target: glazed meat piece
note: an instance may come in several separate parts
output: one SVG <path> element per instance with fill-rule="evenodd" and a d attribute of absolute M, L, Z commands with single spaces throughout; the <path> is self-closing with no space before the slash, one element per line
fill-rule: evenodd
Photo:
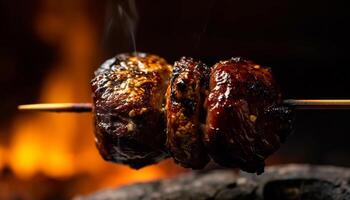
<path fill-rule="evenodd" d="M 194 61 L 192 58 L 183 57 L 180 61 L 175 62 L 173 70 L 173 76 L 167 91 L 166 114 L 167 112 L 167 146 L 175 161 L 184 167 L 196 169 L 201 169 L 208 163 L 209 159 L 203 144 L 202 139 L 201 123 L 205 123 L 205 114 L 203 106 L 205 97 L 205 93 L 208 88 L 209 68 L 203 63 Z"/>
<path fill-rule="evenodd" d="M 204 141 L 209 152 L 214 161 L 223 166 L 230 167 L 238 167 L 245 171 L 252 172 L 262 173 L 264 168 L 264 159 L 277 150 L 282 142 L 291 130 L 291 126 L 293 119 L 293 112 L 289 108 L 282 105 L 282 100 L 280 91 L 273 78 L 271 72 L 268 68 L 264 68 L 251 61 L 244 60 L 239 58 L 232 58 L 231 60 L 223 61 L 216 64 L 213 68 L 210 75 L 210 92 L 206 103 L 207 111 L 206 132 L 204 136 Z"/>
<path fill-rule="evenodd" d="M 167 88 L 168 82 L 171 76 L 171 66 L 163 59 L 157 56 L 141 53 L 136 55 L 126 54 L 121 54 L 107 61 L 95 72 L 95 76 L 91 83 L 93 92 L 94 106 L 95 134 L 96 144 L 102 157 L 106 160 L 126 164 L 133 168 L 140 168 L 150 164 L 155 163 L 167 157 L 168 153 L 165 149 L 165 126 L 166 126 L 164 114 L 165 93 Z"/>

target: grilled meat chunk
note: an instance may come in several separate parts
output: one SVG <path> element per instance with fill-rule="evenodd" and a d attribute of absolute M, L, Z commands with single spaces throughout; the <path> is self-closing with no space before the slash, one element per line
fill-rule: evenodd
<path fill-rule="evenodd" d="M 122 54 L 118 55 L 114 58 L 108 60 L 95 72 L 95 76 L 91 83 L 93 92 L 94 106 L 95 134 L 96 144 L 102 157 L 106 160 L 126 164 L 133 168 L 140 168 L 160 161 L 168 156 L 165 146 L 165 138 L 166 140 L 165 128 L 164 105 L 165 101 L 164 97 L 171 74 L 171 66 L 163 59 L 157 56 L 143 53 L 135 54 Z"/>
<path fill-rule="evenodd" d="M 206 132 L 204 136 L 204 142 L 209 153 L 215 162 L 223 166 L 230 167 L 238 167 L 245 171 L 261 173 L 264 168 L 264 159 L 278 149 L 281 143 L 291 130 L 291 126 L 293 119 L 293 113 L 291 109 L 282 105 L 282 100 L 280 91 L 275 82 L 269 69 L 260 66 L 251 61 L 244 60 L 239 58 L 233 58 L 230 60 L 222 61 L 213 66 L 210 76 L 210 92 L 206 103 L 207 111 Z"/>
<path fill-rule="evenodd" d="M 203 144 L 202 139 L 201 123 L 205 123 L 205 115 L 203 105 L 205 97 L 205 93 L 208 88 L 209 68 L 203 63 L 195 61 L 191 58 L 182 57 L 180 61 L 175 62 L 173 70 L 173 76 L 167 91 L 166 111 L 167 115 L 167 139 L 166 144 L 176 162 L 187 168 L 200 169 L 204 167 L 208 162 L 209 158 Z"/>

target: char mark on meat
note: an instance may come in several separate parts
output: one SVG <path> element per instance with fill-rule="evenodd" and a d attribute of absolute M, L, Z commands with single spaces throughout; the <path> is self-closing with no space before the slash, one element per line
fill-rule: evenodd
<path fill-rule="evenodd" d="M 213 67 L 210 77 L 210 91 L 207 101 L 207 116 L 206 131 L 204 137 L 204 142 L 209 153 L 215 162 L 223 166 L 230 167 L 238 167 L 246 171 L 261 173 L 264 167 L 264 160 L 279 148 L 280 144 L 290 132 L 293 119 L 293 112 L 290 108 L 283 106 L 281 93 L 275 81 L 269 68 L 265 68 L 253 62 L 238 58 L 219 62 Z"/>
<path fill-rule="evenodd" d="M 167 146 L 175 161 L 184 167 L 196 169 L 201 169 L 208 163 L 209 159 L 202 140 L 202 134 L 201 124 L 205 122 L 205 114 L 203 105 L 204 103 L 205 95 L 208 89 L 209 69 L 206 65 L 200 62 L 197 62 L 190 58 L 183 57 L 180 61 L 175 62 L 173 71 L 173 75 L 167 93 L 167 101 L 166 105 L 167 117 Z"/>
<path fill-rule="evenodd" d="M 107 61 L 95 72 L 95 76 L 91 83 L 93 92 L 94 106 L 95 136 L 96 144 L 102 157 L 106 160 L 114 162 L 126 164 L 133 168 L 140 168 L 157 162 L 169 156 L 165 147 L 165 125 L 164 108 L 165 101 L 164 97 L 171 74 L 172 68 L 164 59 L 157 56 L 143 53 L 137 54 L 121 54 Z"/>

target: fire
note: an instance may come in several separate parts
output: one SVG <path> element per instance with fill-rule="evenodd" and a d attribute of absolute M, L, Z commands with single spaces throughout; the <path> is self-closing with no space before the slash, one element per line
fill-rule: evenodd
<path fill-rule="evenodd" d="M 104 178 L 99 184 L 100 188 L 107 188 L 105 187 L 124 185 L 137 182 L 142 182 L 155 180 L 160 178 L 172 176 L 178 173 L 183 170 L 180 170 L 179 172 L 179 168 L 175 169 L 170 169 L 172 168 L 168 166 L 173 164 L 172 163 L 168 161 L 163 161 L 163 162 L 157 165 L 150 166 L 139 170 L 135 170 L 128 168 L 130 167 L 123 166 L 119 166 L 117 170 L 116 171 L 109 174 L 109 176 Z"/>
<path fill-rule="evenodd" d="M 92 118 L 91 114 L 63 114 L 41 113 L 20 113 L 14 122 L 8 147 L 0 147 L 0 170 L 3 164 L 9 166 L 16 176 L 22 179 L 29 179 L 38 173 L 58 179 L 80 175 L 85 175 L 86 185 L 90 185 L 85 191 L 89 192 L 100 188 L 114 186 L 136 182 L 152 180 L 170 176 L 183 170 L 174 166 L 169 160 L 140 170 L 133 170 L 124 166 L 107 163 L 99 156 L 94 144 Z M 91 102 L 89 84 L 92 73 L 96 67 L 99 47 L 99 42 L 96 32 L 96 28 L 90 21 L 84 6 L 84 1 L 72 1 L 68 0 L 62 1 L 49 0 L 43 1 L 34 25 L 40 38 L 50 44 L 56 44 L 59 48 L 59 57 L 51 68 L 52 70 L 45 79 L 38 102 Z M 56 6 L 62 3 L 66 6 Z"/>
<path fill-rule="evenodd" d="M 65 140 L 63 137 L 68 133 L 64 132 L 63 128 L 57 128 L 54 126 L 58 126 L 60 122 L 64 123 L 64 128 L 66 125 L 68 132 L 72 133 L 72 129 L 74 121 L 68 121 L 58 118 L 57 121 L 50 116 L 45 116 L 45 114 L 38 114 L 40 115 L 35 115 L 29 118 L 19 120 L 15 122 L 16 126 L 12 140 L 10 144 L 10 166 L 19 177 L 28 178 L 40 171 L 49 176 L 57 177 L 64 176 L 70 176 L 73 172 L 73 158 L 70 152 L 69 142 L 70 138 L 68 136 Z M 68 144 L 64 144 L 67 139 Z M 58 135 L 62 133 L 62 136 Z"/>
<path fill-rule="evenodd" d="M 91 120 L 89 116 L 81 116 L 69 114 L 54 114 L 36 113 L 24 118 L 16 119 L 13 131 L 13 137 L 10 143 L 10 166 L 19 177 L 28 178 L 39 172 L 52 177 L 62 177 L 71 176 L 76 173 L 87 169 L 80 169 L 78 164 L 79 157 L 77 154 L 89 145 L 94 146 L 87 138 L 92 138 Z M 44 1 L 36 22 L 37 33 L 41 38 L 49 43 L 59 43 L 61 57 L 54 65 L 51 72 L 44 82 L 39 102 L 71 102 L 79 100 L 84 101 L 89 101 L 89 89 L 88 85 L 89 81 L 91 68 L 94 64 L 93 56 L 97 47 L 95 43 L 96 39 L 94 33 L 93 27 L 84 16 L 79 17 L 75 20 L 70 20 L 69 17 L 74 10 L 68 9 L 72 6 L 80 6 L 66 2 L 69 13 L 63 14 L 54 10 L 57 5 L 58 1 Z M 94 162 L 99 158 L 95 158 Z"/>
<path fill-rule="evenodd" d="M 0 170 L 4 167 L 5 163 L 5 154 L 6 156 L 5 148 L 4 148 L 0 146 Z"/>

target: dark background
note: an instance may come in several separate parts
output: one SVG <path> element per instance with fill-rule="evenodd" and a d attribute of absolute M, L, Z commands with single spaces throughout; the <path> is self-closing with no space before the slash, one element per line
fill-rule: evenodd
<path fill-rule="evenodd" d="M 349 42 L 349 16 L 348 7 L 339 0 L 318 1 L 286 0 L 272 1 L 192 0 L 171 1 L 157 0 L 136 0 L 137 13 L 126 2 L 87 0 L 90 18 L 100 31 L 101 55 L 95 55 L 100 63 L 117 53 L 134 50 L 129 30 L 135 30 L 136 50 L 154 53 L 166 58 L 171 62 L 185 55 L 201 59 L 211 65 L 217 61 L 235 56 L 241 56 L 252 59 L 261 64 L 271 67 L 284 92 L 285 98 L 350 98 L 350 71 L 347 61 Z M 38 38 L 32 29 L 32 22 L 37 10 L 38 0 L 21 1 L 17 0 L 9 1 L 1 0 L 0 15 L 0 117 L 0 127 L 6 129 L 16 113 L 16 105 L 36 101 L 43 79 L 49 70 L 49 66 L 59 56 L 55 45 L 46 43 Z M 288 157 L 289 161 L 350 166 L 350 144 L 349 111 L 298 111 L 296 118 L 296 129 L 276 156 L 281 158 Z M 119 2 L 125 10 L 124 15 L 120 14 L 117 8 Z M 123 20 L 127 13 L 129 23 Z M 0 138 L 7 137 L 3 134 Z"/>

